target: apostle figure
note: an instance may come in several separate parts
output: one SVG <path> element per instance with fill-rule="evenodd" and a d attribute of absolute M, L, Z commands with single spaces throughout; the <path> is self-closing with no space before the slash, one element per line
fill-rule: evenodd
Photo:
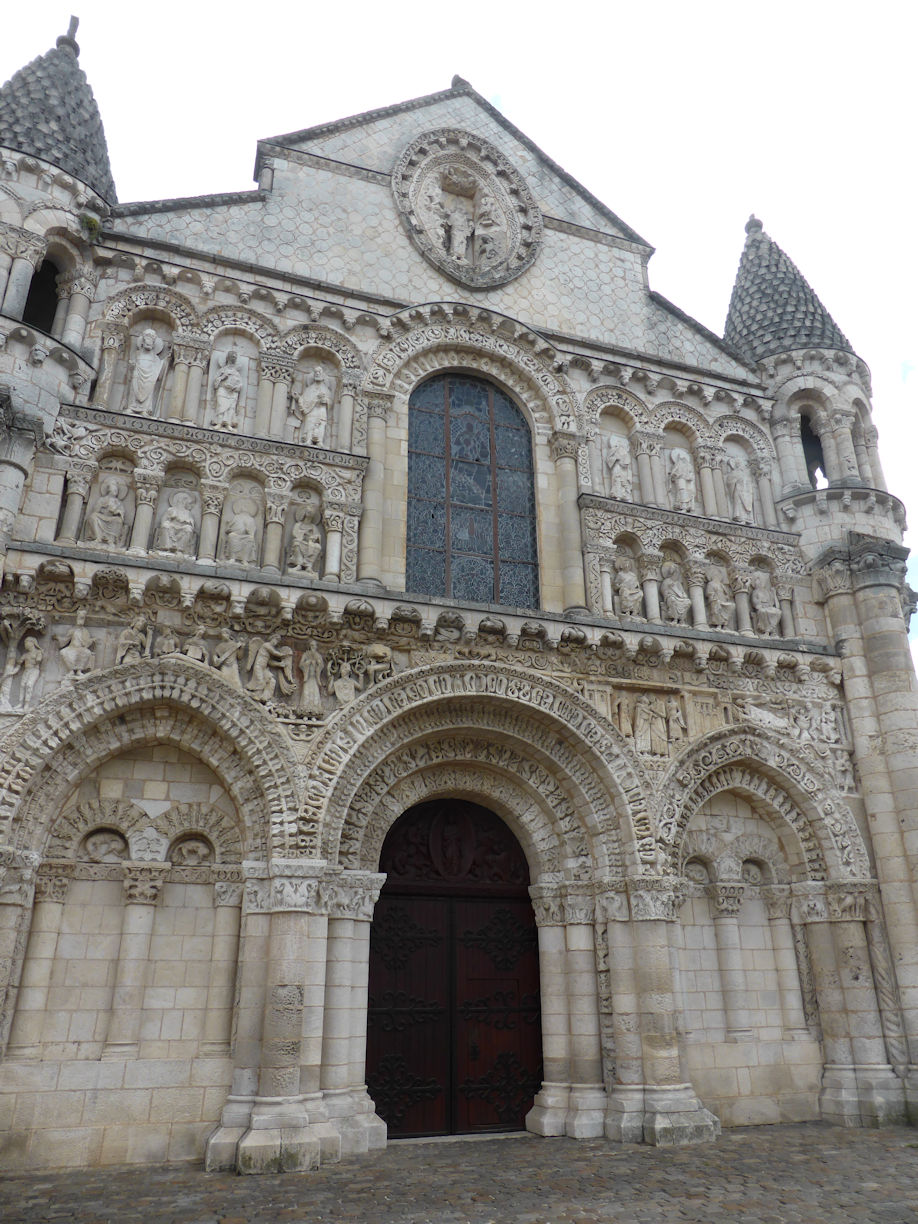
<path fill-rule="evenodd" d="M 318 506 L 310 505 L 298 508 L 295 512 L 295 520 L 291 532 L 288 554 L 288 569 L 310 577 L 318 577 L 318 562 L 322 547 L 321 535 L 317 523 L 319 512 Z"/>
<path fill-rule="evenodd" d="M 606 483 L 608 496 L 617 499 L 630 500 L 632 495 L 632 476 L 630 452 L 626 441 L 616 436 L 611 436 L 607 439 L 605 455 Z"/>
<path fill-rule="evenodd" d="M 632 562 L 626 558 L 620 558 L 616 563 L 616 571 L 615 588 L 619 601 L 619 615 L 624 618 L 631 617 L 642 618 L 642 611 L 643 591 L 640 583 L 634 571 Z"/>
<path fill-rule="evenodd" d="M 754 523 L 754 500 L 752 483 L 744 462 L 735 456 L 728 456 L 726 465 L 725 482 L 730 504 L 731 517 L 734 521 L 742 523 Z"/>
<path fill-rule="evenodd" d="M 751 583 L 750 601 L 752 612 L 753 625 L 756 633 L 762 636 L 775 636 L 778 632 L 781 616 L 781 610 L 767 574 L 760 572 L 753 576 Z"/>
<path fill-rule="evenodd" d="M 189 490 L 179 490 L 171 494 L 168 507 L 156 531 L 154 538 L 154 548 L 160 551 L 173 553 L 184 556 L 194 556 L 196 540 L 196 526 L 194 513 L 195 497 Z"/>
<path fill-rule="evenodd" d="M 293 653 L 290 647 L 280 645 L 280 634 L 274 633 L 268 639 L 250 638 L 247 664 L 250 669 L 250 677 L 245 690 L 257 700 L 263 703 L 273 700 L 278 683 L 283 694 L 288 695 L 294 691 L 295 685 L 292 669 Z"/>
<path fill-rule="evenodd" d="M 707 607 L 708 621 L 711 628 L 725 630 L 731 628 L 731 621 L 735 607 L 733 598 L 726 584 L 720 576 L 717 570 L 712 568 L 708 573 L 705 588 L 705 598 Z"/>
<path fill-rule="evenodd" d="M 313 370 L 312 379 L 305 387 L 301 395 L 294 400 L 296 414 L 299 418 L 300 424 L 295 441 L 310 446 L 322 447 L 326 445 L 328 428 L 332 406 L 332 389 L 328 383 L 326 371 L 322 365 L 316 365 Z"/>
<path fill-rule="evenodd" d="M 255 515 L 256 505 L 251 498 L 240 497 L 234 500 L 223 543 L 223 559 L 243 565 L 256 565 L 258 543 L 257 536 L 258 525 Z"/>
<path fill-rule="evenodd" d="M 665 621 L 677 624 L 684 624 L 691 605 L 691 600 L 684 587 L 679 566 L 671 562 L 662 564 L 661 571 L 660 593 L 663 616 Z"/>
<path fill-rule="evenodd" d="M 162 353 L 165 344 L 157 335 L 153 328 L 147 328 L 140 334 L 135 344 L 136 353 L 126 409 L 129 412 L 149 416 L 153 414 L 156 387 L 164 364 Z"/>
<path fill-rule="evenodd" d="M 139 615 L 120 633 L 116 650 L 115 665 L 135 663 L 149 657 L 152 630 L 142 615 Z"/>
<path fill-rule="evenodd" d="M 99 543 L 111 548 L 117 548 L 123 545 L 126 534 L 126 509 L 125 502 L 129 488 L 125 481 L 118 477 L 109 475 L 102 478 L 99 489 L 100 495 L 93 510 L 87 517 L 83 533 L 84 542 Z"/>
<path fill-rule="evenodd" d="M 244 381 L 237 362 L 238 354 L 236 348 L 231 348 L 227 353 L 220 369 L 214 380 L 213 387 L 214 402 L 209 423 L 209 427 L 234 431 L 240 427 L 241 407 L 240 401 L 244 388 Z"/>
<path fill-rule="evenodd" d="M 694 510 L 695 502 L 695 477 L 693 463 L 686 451 L 676 449 L 671 452 L 672 457 L 669 482 L 671 495 L 672 507 L 676 511 L 689 513 Z"/>
<path fill-rule="evenodd" d="M 93 668 L 95 644 L 90 633 L 85 627 L 86 612 L 84 608 L 80 608 L 76 615 L 75 625 L 58 638 L 60 657 L 68 678 L 85 674 Z"/>

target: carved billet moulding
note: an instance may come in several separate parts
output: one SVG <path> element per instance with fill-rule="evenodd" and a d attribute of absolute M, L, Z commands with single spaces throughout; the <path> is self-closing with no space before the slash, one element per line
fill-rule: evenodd
<path fill-rule="evenodd" d="M 392 172 L 392 190 L 402 223 L 412 242 L 433 265 L 455 281 L 472 288 L 488 288 L 511 281 L 532 265 L 541 248 L 542 216 L 522 176 L 494 145 L 480 137 L 458 129 L 444 128 L 422 134 L 406 148 Z"/>

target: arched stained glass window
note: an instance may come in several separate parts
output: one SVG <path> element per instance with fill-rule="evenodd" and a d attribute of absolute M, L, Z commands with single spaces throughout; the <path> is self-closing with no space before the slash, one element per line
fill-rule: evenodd
<path fill-rule="evenodd" d="M 531 437 L 526 419 L 506 394 L 488 382 L 460 375 L 439 375 L 414 390 L 409 403 L 407 591 L 532 609 L 538 606 L 538 577 Z"/>

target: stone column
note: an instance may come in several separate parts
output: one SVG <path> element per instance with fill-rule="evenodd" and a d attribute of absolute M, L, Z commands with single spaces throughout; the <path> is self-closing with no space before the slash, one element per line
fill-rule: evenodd
<path fill-rule="evenodd" d="M 777 518 L 770 470 L 767 465 L 760 460 L 753 460 L 750 465 L 750 471 L 752 476 L 756 481 L 764 523 L 768 527 L 773 528 L 777 527 Z"/>
<path fill-rule="evenodd" d="M 801 982 L 794 942 L 794 935 L 791 923 L 791 894 L 788 886 L 768 885 L 760 890 L 766 907 L 777 976 L 782 1018 L 783 1032 L 786 1039 L 803 1039 L 809 1035 L 804 1011 Z"/>
<path fill-rule="evenodd" d="M 124 356 L 129 333 L 124 325 L 111 322 L 104 322 L 101 327 L 101 346 L 99 370 L 93 400 L 95 406 L 113 411 L 115 407 L 113 402 L 114 376 L 118 360 Z"/>
<path fill-rule="evenodd" d="M 65 901 L 74 866 L 70 861 L 42 864 L 35 881 L 34 904 L 31 925 L 7 1053 L 9 1060 L 32 1060 L 41 1058 L 43 1032 L 52 973 L 61 927 Z"/>
<path fill-rule="evenodd" d="M 164 474 L 152 470 L 139 468 L 134 470 L 134 479 L 136 499 L 135 515 L 130 538 L 129 551 L 138 555 L 146 555 L 149 548 L 150 537 L 156 505 Z"/>
<path fill-rule="evenodd" d="M 256 397 L 256 409 L 254 431 L 256 435 L 267 435 L 270 428 L 274 384 L 271 378 L 271 372 L 273 368 L 273 356 L 265 353 L 260 353 L 258 366 L 259 378 Z"/>
<path fill-rule="evenodd" d="M 137 1058 L 140 1041 L 143 1007 L 155 910 L 170 864 L 162 862 L 126 862 L 123 866 L 124 902 L 121 939 L 107 1035 L 101 1056 L 103 1060 Z"/>
<path fill-rule="evenodd" d="M 705 599 L 706 569 L 705 562 L 701 559 L 690 561 L 688 567 L 689 588 L 692 610 L 692 623 L 695 628 L 708 629 Z"/>
<path fill-rule="evenodd" d="M 43 439 L 44 430 L 41 417 L 20 409 L 9 388 L 2 387 L 0 391 L 0 570 L 20 507 L 25 481 L 30 473 L 32 460 Z"/>
<path fill-rule="evenodd" d="M 826 422 L 831 425 L 831 432 L 838 464 L 838 479 L 848 482 L 861 483 L 861 477 L 853 440 L 853 427 L 856 415 L 854 411 L 835 408 Z"/>
<path fill-rule="evenodd" d="M 714 473 L 722 457 L 721 447 L 713 447 L 706 444 L 700 444 L 695 449 L 695 454 L 698 459 L 699 473 L 701 480 L 701 509 L 710 519 L 716 519 L 720 513 L 717 506 L 717 494 L 714 484 Z"/>
<path fill-rule="evenodd" d="M 342 544 L 345 515 L 340 507 L 323 504 L 322 517 L 326 541 L 325 546 L 324 567 L 322 577 L 325 582 L 339 582 L 341 578 Z"/>
<path fill-rule="evenodd" d="M 712 912 L 726 1023 L 725 1040 L 734 1042 L 751 1041 L 753 1036 L 747 1004 L 746 981 L 739 935 L 738 917 L 746 887 L 740 882 L 717 882 L 708 886 L 707 890 L 712 903 Z"/>
<path fill-rule="evenodd" d="M 579 441 L 576 435 L 556 432 L 551 437 L 551 454 L 555 465 L 557 486 L 558 521 L 561 537 L 562 578 L 565 611 L 586 612 L 586 599 L 583 562 L 583 547 L 578 498 L 577 456 Z"/>
<path fill-rule="evenodd" d="M 358 370 L 347 369 L 343 371 L 335 434 L 335 446 L 340 451 L 349 453 L 352 449 L 353 422 L 356 392 L 362 381 L 362 373 Z"/>
<path fill-rule="evenodd" d="M 785 638 L 793 638 L 796 634 L 796 629 L 793 602 L 793 584 L 791 580 L 781 580 L 775 583 L 775 589 L 781 610 L 781 636 Z"/>
<path fill-rule="evenodd" d="M 202 514 L 200 544 L 198 554 L 198 561 L 206 563 L 214 563 L 218 541 L 220 520 L 225 492 L 225 485 L 214 482 L 201 482 Z"/>
<path fill-rule="evenodd" d="M 264 903 L 270 918 L 260 1060 L 257 1091 L 251 1109 L 248 1128 L 236 1145 L 235 1166 L 238 1173 L 285 1172 L 316 1168 L 322 1158 L 336 1159 L 340 1154 L 340 1136 L 328 1122 L 318 1089 L 324 1006 L 327 916 L 320 912 L 319 880 L 325 865 L 311 860 L 273 860 Z"/>
<path fill-rule="evenodd" d="M 181 416 L 185 422 L 203 424 L 202 403 L 202 390 L 209 359 L 206 343 L 202 338 L 185 336 L 182 347 L 183 359 L 187 366 L 187 379 L 182 398 Z M 173 397 L 178 404 L 178 398 L 173 387 Z"/>
<path fill-rule="evenodd" d="M 662 621 L 659 597 L 659 587 L 661 567 L 663 559 L 662 554 L 651 552 L 644 552 L 638 559 L 638 564 L 644 596 L 644 606 L 647 621 L 658 622 Z"/>
<path fill-rule="evenodd" d="M 598 920 L 605 925 L 609 952 L 609 970 L 612 992 L 612 1012 L 615 1053 L 615 1081 L 608 1099 L 604 1130 L 607 1138 L 623 1142 L 639 1143 L 643 1140 L 644 1090 L 639 1000 L 636 975 L 633 926 L 630 921 L 627 892 L 623 881 L 615 881 L 599 887 L 596 900 Z"/>
<path fill-rule="evenodd" d="M 615 617 L 613 578 L 613 562 L 609 560 L 601 563 L 600 572 L 602 611 L 604 616 Z"/>
<path fill-rule="evenodd" d="M 14 319 L 21 319 L 26 303 L 33 276 L 45 257 L 47 246 L 46 240 L 36 234 L 11 226 L 5 226 L 0 240 L 11 261 L 0 311 L 4 315 Z"/>
<path fill-rule="evenodd" d="M 78 351 L 84 342 L 89 310 L 95 296 L 101 274 L 92 267 L 84 266 L 67 274 L 63 281 L 69 290 L 69 305 L 61 336 L 62 343 Z"/>
<path fill-rule="evenodd" d="M 570 1031 L 570 1090 L 565 1133 L 572 1138 L 590 1138 L 603 1135 L 607 1101 L 603 1080 L 594 920 L 595 909 L 592 895 L 578 892 L 570 885 L 564 899 L 567 990 Z"/>
<path fill-rule="evenodd" d="M 864 427 L 864 441 L 870 468 L 872 482 L 875 488 L 886 491 L 887 487 L 884 476 L 878 450 L 878 431 L 873 425 Z"/>
<path fill-rule="evenodd" d="M 822 450 L 826 477 L 830 484 L 842 478 L 844 473 L 838 453 L 834 436 L 831 429 L 828 414 L 824 411 L 814 411 L 811 416 L 811 425 L 819 440 Z"/>
<path fill-rule="evenodd" d="M 271 437 L 279 441 L 285 441 L 290 393 L 293 378 L 294 366 L 292 359 L 278 355 L 272 355 L 270 363 L 265 362 L 263 368 L 272 385 L 272 395 L 269 427 L 268 432 Z"/>
<path fill-rule="evenodd" d="M 266 522 L 264 538 L 263 560 L 262 569 L 280 574 L 282 562 L 284 519 L 291 492 L 272 490 L 267 493 L 265 506 Z"/>
<path fill-rule="evenodd" d="M 49 333 L 54 338 L 60 340 L 62 336 L 65 319 L 68 312 L 70 301 L 70 286 L 64 275 L 58 275 L 55 279 L 55 287 L 57 295 L 57 302 L 54 316 Z"/>
<path fill-rule="evenodd" d="M 35 886 L 35 874 L 39 856 L 31 852 L 22 852 L 7 848 L 0 850 L 0 1057 L 5 1049 L 16 1007 L 17 997 Z"/>
<path fill-rule="evenodd" d="M 357 580 L 381 588 L 383 521 L 383 505 L 385 478 L 386 422 L 392 403 L 392 396 L 374 394 L 367 397 L 368 423 L 368 436 L 367 441 L 369 462 L 364 479 L 363 492 L 363 511 L 360 522 L 358 552 Z"/>
<path fill-rule="evenodd" d="M 659 457 L 660 438 L 645 431 L 635 431 L 632 435 L 637 461 L 640 498 L 643 504 L 654 506 L 666 506 L 666 500 L 659 501 L 655 485 L 651 461 L 652 456 Z"/>
<path fill-rule="evenodd" d="M 821 567 L 817 570 L 820 592 L 826 606 L 830 637 L 841 653 L 844 686 L 863 798 L 875 856 L 882 906 L 899 988 L 909 1056 L 906 1090 L 911 1121 L 918 1121 L 918 818 L 914 797 L 918 789 L 918 690 L 913 673 L 900 594 L 907 549 L 894 543 L 851 533 L 848 546 L 833 546 L 820 559 Z"/>
<path fill-rule="evenodd" d="M 557 885 L 532 885 L 530 890 L 538 931 L 544 1081 L 525 1120 L 526 1130 L 544 1136 L 565 1134 L 569 1107 L 571 1071 L 570 1046 L 570 1022 L 565 971 L 566 946 L 562 889 Z"/>
<path fill-rule="evenodd" d="M 731 585 L 735 600 L 737 627 L 739 633 L 746 636 L 754 636 L 751 618 L 751 608 L 750 597 L 751 577 L 748 573 L 737 570 L 732 576 Z"/>
<path fill-rule="evenodd" d="M 62 544 L 75 544 L 79 532 L 82 516 L 88 499 L 91 486 L 97 470 L 97 465 L 84 461 L 70 460 L 67 467 L 66 497 L 58 541 Z"/>
<path fill-rule="evenodd" d="M 679 1053 L 676 1018 L 677 1012 L 673 955 L 676 902 L 671 878 L 647 876 L 628 880 L 634 935 L 634 952 L 642 1050 L 644 1092 L 643 1141 L 656 1145 L 673 1145 L 714 1140 L 720 1132 L 719 1120 L 703 1107 L 683 1073 Z"/>
<path fill-rule="evenodd" d="M 214 886 L 214 926 L 203 1035 L 200 1051 L 201 1057 L 225 1057 L 230 1055 L 235 986 L 240 947 L 239 943 L 243 884 L 235 881 L 215 881 Z"/>
<path fill-rule="evenodd" d="M 810 480 L 807 472 L 800 433 L 800 416 L 795 414 L 792 420 L 788 415 L 774 416 L 771 423 L 771 429 L 779 464 L 781 479 L 781 495 L 786 496 L 810 489 Z"/>
<path fill-rule="evenodd" d="M 329 1121 L 340 1133 L 342 1155 L 355 1154 L 386 1146 L 387 1126 L 377 1115 L 365 1083 L 370 925 L 374 907 L 386 876 L 373 873 L 344 871 L 323 882 L 322 888 L 328 905 L 327 965 L 321 1063 L 321 1089 Z"/>

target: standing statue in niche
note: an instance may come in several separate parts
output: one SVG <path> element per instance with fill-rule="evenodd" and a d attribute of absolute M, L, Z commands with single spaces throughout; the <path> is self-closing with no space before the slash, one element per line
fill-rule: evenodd
<path fill-rule="evenodd" d="M 294 512 L 294 523 L 291 532 L 288 554 L 288 569 L 302 574 L 307 577 L 317 577 L 319 559 L 322 547 L 321 536 L 318 524 L 319 508 L 315 503 L 297 508 Z"/>
<path fill-rule="evenodd" d="M 326 446 L 333 396 L 325 368 L 317 364 L 313 370 L 311 379 L 304 388 L 302 394 L 294 399 L 294 411 L 300 422 L 295 441 L 301 444 L 318 447 Z"/>
<path fill-rule="evenodd" d="M 99 490 L 100 495 L 93 510 L 87 517 L 83 533 L 84 542 L 99 543 L 111 548 L 121 547 L 125 541 L 127 528 L 126 519 L 126 500 L 128 493 L 128 486 L 125 480 L 116 476 L 108 475 L 101 478 Z"/>
<path fill-rule="evenodd" d="M 671 562 L 665 562 L 661 568 L 660 596 L 664 620 L 676 624 L 685 624 L 692 601 L 685 590 L 679 566 Z"/>
<path fill-rule="evenodd" d="M 767 574 L 759 572 L 752 577 L 751 584 L 750 601 L 752 612 L 753 625 L 756 633 L 762 636 L 774 636 L 778 634 L 781 617 L 781 610 Z"/>
<path fill-rule="evenodd" d="M 77 612 L 74 626 L 56 638 L 59 646 L 60 658 L 65 670 L 66 679 L 85 674 L 92 670 L 94 663 L 94 654 L 95 644 L 90 633 L 85 627 L 86 611 L 83 607 Z"/>
<path fill-rule="evenodd" d="M 154 549 L 183 556 L 194 556 L 196 542 L 196 525 L 193 511 L 195 503 L 194 495 L 187 490 L 178 490 L 170 495 L 168 507 L 155 533 L 154 540 Z"/>
<path fill-rule="evenodd" d="M 620 500 L 630 500 L 632 495 L 632 477 L 630 452 L 627 441 L 614 435 L 607 438 L 605 453 L 606 486 L 608 496 Z"/>
<path fill-rule="evenodd" d="M 687 726 L 679 700 L 674 694 L 670 694 L 665 700 L 665 711 L 668 741 L 671 746 L 676 744 L 684 738 L 687 732 Z"/>
<path fill-rule="evenodd" d="M 250 669 L 250 677 L 245 690 L 259 702 L 266 703 L 274 699 L 278 684 L 284 696 L 291 694 L 295 688 L 293 672 L 293 653 L 290 647 L 280 645 L 280 634 L 274 633 L 268 639 L 251 638 L 249 644 L 247 665 Z"/>
<path fill-rule="evenodd" d="M 222 551 L 224 560 L 243 565 L 256 565 L 258 545 L 258 523 L 256 517 L 257 506 L 253 500 L 245 496 L 234 499 L 224 538 Z"/>
<path fill-rule="evenodd" d="M 671 464 L 669 482 L 672 508 L 677 511 L 687 513 L 693 512 L 695 506 L 696 492 L 694 466 L 691 458 L 686 451 L 677 449 L 671 452 Z"/>
<path fill-rule="evenodd" d="M 127 412 L 148 416 L 153 415 L 155 393 L 158 381 L 164 365 L 164 359 L 161 355 L 164 348 L 164 341 L 158 337 L 153 328 L 146 328 L 138 337 L 135 343 L 135 358 L 126 408 Z"/>
<path fill-rule="evenodd" d="M 614 587 L 619 603 L 619 615 L 624 618 L 642 618 L 643 594 L 642 587 L 634 570 L 633 562 L 628 558 L 620 558 L 615 562 L 616 574 Z"/>
<path fill-rule="evenodd" d="M 237 431 L 241 425 L 242 406 L 241 399 L 244 388 L 244 381 L 238 363 L 238 353 L 234 347 L 227 352 L 213 383 L 213 405 L 208 423 L 209 427 L 231 431 Z"/>
<path fill-rule="evenodd" d="M 725 481 L 730 507 L 730 511 L 733 521 L 749 524 L 754 523 L 754 497 L 752 483 L 744 462 L 735 456 L 728 456 L 726 464 Z"/>
<path fill-rule="evenodd" d="M 726 630 L 730 629 L 735 606 L 733 598 L 727 586 L 716 569 L 708 570 L 705 588 L 705 597 L 709 624 L 712 629 Z"/>

